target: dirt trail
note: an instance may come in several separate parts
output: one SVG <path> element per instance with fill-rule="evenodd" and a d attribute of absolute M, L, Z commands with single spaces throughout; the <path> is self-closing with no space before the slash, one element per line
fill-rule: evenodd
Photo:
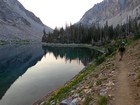
<path fill-rule="evenodd" d="M 117 77 L 116 92 L 115 101 L 115 105 L 135 105 L 134 103 L 134 99 L 132 94 L 131 89 L 129 82 L 128 76 L 129 70 L 129 68 L 127 68 L 127 62 L 124 58 L 122 61 L 117 60 L 119 59 L 119 57 L 118 55 L 116 60 L 118 61 L 116 61 L 118 66 L 119 72 Z"/>

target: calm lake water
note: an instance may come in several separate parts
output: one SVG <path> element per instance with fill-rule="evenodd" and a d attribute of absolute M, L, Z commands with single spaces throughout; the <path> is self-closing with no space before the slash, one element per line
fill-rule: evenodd
<path fill-rule="evenodd" d="M 40 45 L 13 45 L 11 46 L 8 45 L 4 46 L 0 46 L 0 105 L 31 105 L 32 103 L 46 95 L 52 91 L 60 87 L 76 75 L 91 61 L 99 54 L 99 52 L 92 50 L 84 48 L 63 48 L 47 47 L 43 47 Z"/>

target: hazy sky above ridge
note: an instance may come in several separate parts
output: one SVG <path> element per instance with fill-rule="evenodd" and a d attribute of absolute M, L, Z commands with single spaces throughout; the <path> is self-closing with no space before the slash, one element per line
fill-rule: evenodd
<path fill-rule="evenodd" d="M 67 24 L 73 24 L 79 21 L 82 17 L 86 11 L 87 11 L 94 6 L 94 4 L 98 3 L 104 0 L 19 0 L 19 2 L 21 2 L 24 7 L 30 11 L 32 11 L 35 15 L 41 19 L 43 23 L 52 28 L 65 26 L 67 22 Z"/>

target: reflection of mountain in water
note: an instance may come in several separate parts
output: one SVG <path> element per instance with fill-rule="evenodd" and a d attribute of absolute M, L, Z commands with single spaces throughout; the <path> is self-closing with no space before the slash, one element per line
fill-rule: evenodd
<path fill-rule="evenodd" d="M 57 59 L 58 57 L 63 58 L 67 59 L 66 60 L 66 61 L 77 60 L 81 61 L 84 65 L 86 65 L 94 59 L 96 59 L 96 58 L 100 53 L 97 51 L 86 48 L 79 48 L 75 47 L 77 48 L 69 47 L 44 47 L 43 45 L 42 49 L 43 49 L 45 54 L 48 53 L 53 53 L 53 54 L 56 58 Z"/>
<path fill-rule="evenodd" d="M 1 99 L 7 90 L 11 85 L 18 77 L 23 75 L 27 70 L 30 67 L 36 64 L 43 56 L 43 51 L 41 47 L 42 46 L 36 45 L 25 45 L 27 46 L 23 45 L 18 45 L 20 46 L 1 46 L 0 49 L 0 62 L 1 60 L 0 65 L 0 99 Z"/>
<path fill-rule="evenodd" d="M 0 46 L 0 83 L 0 100 L 6 92 L 10 87 L 19 77 L 20 76 L 22 76 L 28 69 L 29 68 L 33 66 L 39 61 L 40 61 L 44 54 L 45 55 L 47 53 L 53 53 L 53 54 L 57 60 L 58 57 L 63 58 L 67 61 L 77 60 L 82 62 L 85 65 L 93 60 L 98 54 L 99 56 L 99 52 L 85 48 L 64 48 L 58 47 L 60 48 L 52 47 L 43 47 L 40 45 L 15 45 L 13 46 Z M 43 51 L 44 49 L 44 53 Z"/>

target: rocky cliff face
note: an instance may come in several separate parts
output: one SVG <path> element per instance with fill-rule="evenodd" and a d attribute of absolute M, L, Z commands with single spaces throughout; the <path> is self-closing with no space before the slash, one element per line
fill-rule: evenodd
<path fill-rule="evenodd" d="M 140 0 L 105 0 L 93 6 L 93 8 L 92 8 L 85 13 L 79 22 L 80 23 L 84 25 L 88 25 L 89 26 L 94 24 L 97 25 L 104 26 L 107 22 L 109 26 L 110 25 L 116 26 L 117 24 L 121 24 L 125 23 L 130 19 L 132 19 L 140 17 Z"/>
<path fill-rule="evenodd" d="M 47 32 L 51 32 L 52 30 L 52 29 L 44 25 L 39 18 L 38 18 L 31 12 L 27 10 L 21 5 L 19 1 L 15 0 L 0 0 L 0 40 L 31 40 L 36 41 L 34 40 L 41 41 L 43 34 L 43 29 L 47 30 L 45 31 Z"/>

